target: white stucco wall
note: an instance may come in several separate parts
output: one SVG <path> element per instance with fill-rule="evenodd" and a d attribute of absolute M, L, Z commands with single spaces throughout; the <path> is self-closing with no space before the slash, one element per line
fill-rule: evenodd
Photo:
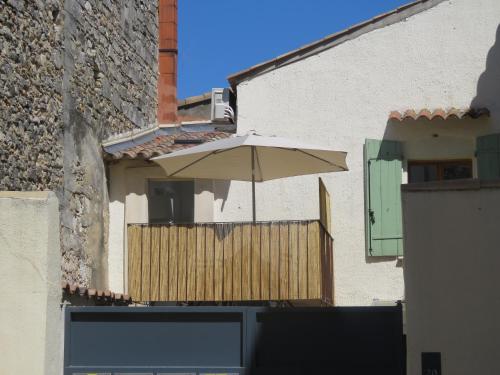
<path fill-rule="evenodd" d="M 421 375 L 421 352 L 441 352 L 443 374 L 465 375 L 474 374 L 494 375 L 500 373 L 500 362 L 498 358 L 500 343 L 500 299 L 498 291 L 500 276 L 498 269 L 500 262 L 500 183 L 493 187 L 479 189 L 471 183 L 462 185 L 468 190 L 402 190 L 404 220 L 405 269 L 408 375 Z"/>
<path fill-rule="evenodd" d="M 118 293 L 125 293 L 127 289 L 127 245 L 126 228 L 129 223 L 148 223 L 148 209 L 147 188 L 149 179 L 166 179 L 164 171 L 156 164 L 130 160 L 124 160 L 109 166 L 110 188 L 109 194 L 110 198 L 109 211 L 110 218 L 109 233 L 109 252 L 108 265 L 109 289 Z M 195 222 L 209 222 L 213 221 L 215 207 L 214 202 L 214 193 L 213 180 L 195 180 L 194 215 Z"/>
<path fill-rule="evenodd" d="M 332 199 L 333 234 L 335 239 L 335 291 L 337 305 L 368 305 L 375 299 L 402 299 L 404 294 L 401 262 L 393 258 L 369 259 L 365 257 L 363 174 L 363 145 L 365 138 L 403 140 L 407 158 L 473 158 L 476 136 L 500 129 L 499 117 L 500 113 L 500 53 L 496 39 L 500 16 L 500 3 L 496 0 L 450 0 L 395 24 L 372 31 L 320 53 L 242 82 L 237 88 L 238 102 L 238 134 L 253 130 L 263 134 L 282 136 L 305 140 L 348 152 L 349 172 L 332 174 L 324 177 Z M 308 176 L 264 183 L 257 186 L 257 216 L 258 220 L 277 219 L 305 219 L 318 218 L 317 176 Z M 465 108 L 472 105 L 489 107 L 492 119 L 473 121 L 441 121 L 388 124 L 388 114 L 393 110 L 451 107 Z M 217 207 L 215 220 L 230 220 L 251 219 L 251 184 L 232 182 L 225 200 Z"/>
<path fill-rule="evenodd" d="M 63 351 L 62 344 L 63 314 L 60 306 L 61 300 L 61 261 L 59 237 L 59 215 L 58 200 L 52 192 L 0 192 L 0 354 L 0 374 L 39 374 L 47 375 L 62 374 L 63 367 L 62 356 Z"/>

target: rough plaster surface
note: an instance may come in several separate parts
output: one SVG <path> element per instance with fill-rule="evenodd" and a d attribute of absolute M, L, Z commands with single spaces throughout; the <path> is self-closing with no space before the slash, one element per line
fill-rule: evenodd
<path fill-rule="evenodd" d="M 61 263 L 59 237 L 59 221 L 58 200 L 53 192 L 1 192 L 0 197 L 0 297 L 0 349 L 1 355 L 0 374 L 42 374 L 47 375 L 62 374 L 62 341 L 63 315 L 60 307 L 61 295 L 60 281 L 61 275 Z"/>
<path fill-rule="evenodd" d="M 476 135 L 499 131 L 500 97 L 500 47 L 497 40 L 500 15 L 500 3 L 495 0 L 450 0 L 400 22 L 365 34 L 318 54 L 245 81 L 238 85 L 238 133 L 244 133 L 253 129 L 260 133 L 302 139 L 348 152 L 349 172 L 326 175 L 324 180 L 331 195 L 335 259 L 335 292 L 337 305 L 368 305 L 375 299 L 400 299 L 404 297 L 402 262 L 393 258 L 371 259 L 365 256 L 363 173 L 363 146 L 365 138 L 403 140 L 409 158 L 473 157 Z M 257 184 L 257 220 L 319 218 L 317 176 L 309 176 Z M 488 106 L 492 119 L 476 121 L 390 124 L 387 120 L 391 110 L 398 110 L 445 107 Z M 218 200 L 215 219 L 228 221 L 251 217 L 251 184 L 231 182 L 226 200 Z"/>
<path fill-rule="evenodd" d="M 478 374 L 492 375 L 500 373 L 498 354 L 500 331 L 500 301 L 498 297 L 500 253 L 497 248 L 500 241 L 500 210 L 500 188 L 458 191 L 436 191 L 402 192 L 404 216 L 405 271 L 408 371 L 409 375 L 421 375 L 421 352 L 442 352 L 442 373 L 459 375 Z"/>
<path fill-rule="evenodd" d="M 102 158 L 101 141 L 113 133 L 144 127 L 156 122 L 156 95 L 158 32 L 157 1 L 133 0 L 124 2 L 116 0 L 57 0 L 28 2 L 21 0 L 2 1 L 0 36 L 1 62 L 0 77 L 0 189 L 21 190 L 54 190 L 59 198 L 61 215 L 61 244 L 63 259 L 63 278 L 71 283 L 107 289 L 107 249 L 108 203 L 105 168 Z"/>

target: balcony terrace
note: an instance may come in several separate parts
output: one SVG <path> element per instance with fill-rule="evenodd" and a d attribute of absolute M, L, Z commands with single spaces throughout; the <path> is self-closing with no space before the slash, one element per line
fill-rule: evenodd
<path fill-rule="evenodd" d="M 252 301 L 287 301 L 292 304 L 332 305 L 334 300 L 333 269 L 333 240 L 320 220 L 291 221 L 176 224 L 132 224 L 128 226 L 128 292 L 135 301 L 218 302 L 242 303 Z"/>

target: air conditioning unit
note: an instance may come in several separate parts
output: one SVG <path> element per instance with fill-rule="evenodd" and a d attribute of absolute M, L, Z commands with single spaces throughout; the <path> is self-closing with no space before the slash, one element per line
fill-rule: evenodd
<path fill-rule="evenodd" d="M 211 120 L 215 122 L 221 122 L 219 121 L 230 122 L 234 122 L 234 112 L 230 105 L 230 88 L 212 88 L 211 107 Z"/>

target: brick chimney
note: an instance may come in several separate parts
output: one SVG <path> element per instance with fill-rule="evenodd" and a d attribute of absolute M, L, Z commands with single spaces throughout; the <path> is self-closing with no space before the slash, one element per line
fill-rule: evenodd
<path fill-rule="evenodd" d="M 174 123 L 177 121 L 177 97 L 176 93 L 177 85 L 177 56 L 178 52 L 177 43 L 177 0 L 159 0 L 159 67 L 158 90 L 158 99 L 157 120 L 159 124 Z"/>

